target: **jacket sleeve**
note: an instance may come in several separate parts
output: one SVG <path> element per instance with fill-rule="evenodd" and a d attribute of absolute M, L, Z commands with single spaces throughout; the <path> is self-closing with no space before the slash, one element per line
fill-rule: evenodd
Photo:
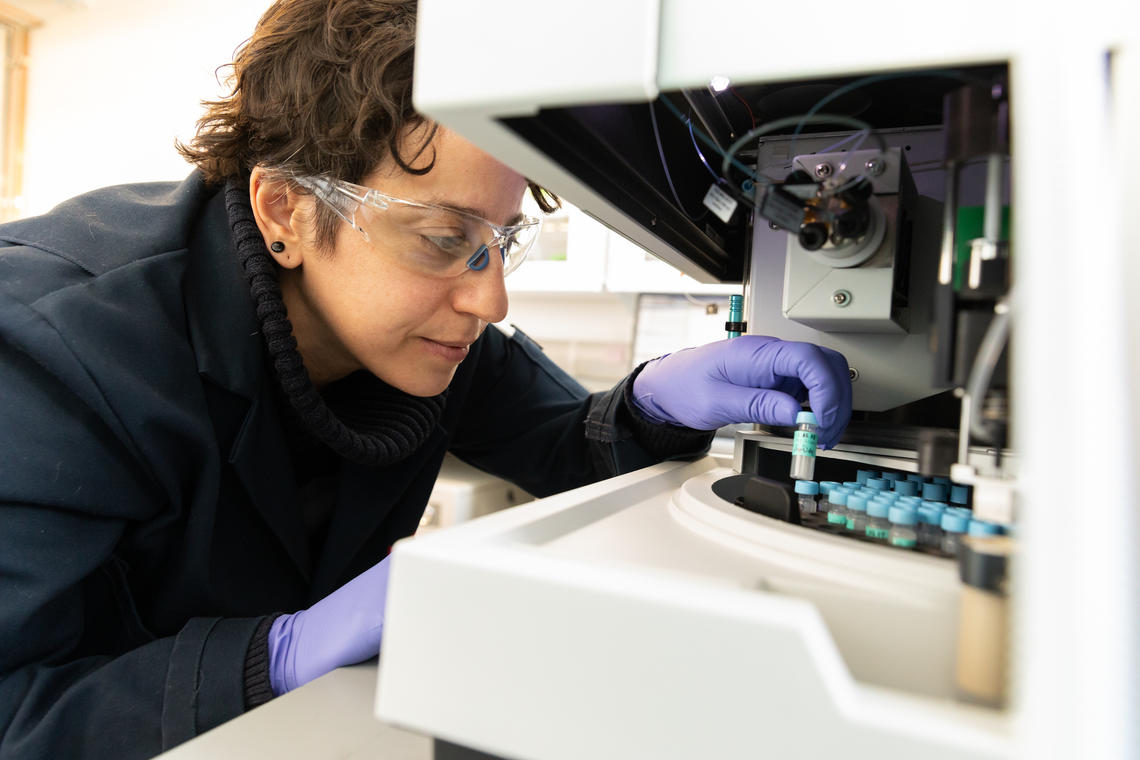
<path fill-rule="evenodd" d="M 537 496 L 546 496 L 666 460 L 699 456 L 707 450 L 714 433 L 649 422 L 636 411 L 628 394 L 636 371 L 606 392 L 592 394 L 546 356 L 540 346 L 518 329 L 509 337 L 494 328 L 486 330 L 473 379 L 467 391 L 460 423 L 453 435 L 451 449 L 460 458 L 488 472 L 509 480 Z"/>
<path fill-rule="evenodd" d="M 100 390 L 69 351 L 68 346 L 33 310 L 5 299 L 0 290 L 0 530 L 0 758 L 150 757 L 243 712 L 243 669 L 250 640 L 261 619 L 192 618 L 178 631 L 160 636 L 147 630 L 134 610 L 116 548 L 132 528 L 153 517 L 162 501 L 161 491 L 114 424 L 114 415 L 100 407 Z"/>

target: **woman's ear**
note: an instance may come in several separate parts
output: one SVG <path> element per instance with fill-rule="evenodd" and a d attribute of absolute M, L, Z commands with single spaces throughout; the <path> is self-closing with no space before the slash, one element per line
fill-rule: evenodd
<path fill-rule="evenodd" d="M 262 167 L 255 167 L 251 173 L 249 190 L 251 207 L 258 227 L 264 239 L 269 253 L 280 267 L 292 270 L 303 263 L 305 249 L 306 227 L 303 220 L 307 216 L 301 212 L 299 204 L 305 196 L 291 191 L 286 180 L 272 179 Z"/>

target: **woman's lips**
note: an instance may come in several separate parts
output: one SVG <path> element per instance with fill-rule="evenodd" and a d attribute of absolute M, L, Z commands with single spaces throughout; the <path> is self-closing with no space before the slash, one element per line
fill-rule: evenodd
<path fill-rule="evenodd" d="M 422 338 L 428 351 L 450 362 L 459 363 L 466 357 L 469 351 L 469 344 L 464 342 L 443 342 L 437 341 L 427 338 Z"/>

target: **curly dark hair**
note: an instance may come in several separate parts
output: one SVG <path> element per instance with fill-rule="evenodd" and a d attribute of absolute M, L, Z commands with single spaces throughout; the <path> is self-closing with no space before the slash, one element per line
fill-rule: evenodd
<path fill-rule="evenodd" d="M 176 142 L 176 149 L 200 170 L 207 181 L 215 183 L 250 172 L 256 166 L 270 167 L 288 174 L 330 177 L 358 183 L 390 156 L 403 171 L 423 175 L 434 167 L 434 154 L 428 164 L 413 168 L 430 148 L 438 126 L 413 109 L 412 94 L 416 0 L 278 0 L 262 15 L 251 38 L 238 49 L 231 64 L 230 93 L 221 99 L 202 101 L 207 113 L 197 122 L 197 134 L 188 143 Z M 321 203 L 316 205 L 317 244 L 332 247 L 339 219 Z M 533 182 L 527 182 L 537 203 L 547 214 L 560 206 L 557 198 Z M 400 152 L 408 135 L 419 135 L 410 142 L 410 156 Z"/>

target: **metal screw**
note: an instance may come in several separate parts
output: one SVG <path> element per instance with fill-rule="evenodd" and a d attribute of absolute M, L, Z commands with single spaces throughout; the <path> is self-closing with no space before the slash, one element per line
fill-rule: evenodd
<path fill-rule="evenodd" d="M 865 163 L 865 168 L 870 175 L 875 176 L 880 176 L 886 171 L 886 163 L 880 158 L 871 158 Z"/>
<path fill-rule="evenodd" d="M 825 178 L 831 176 L 833 172 L 832 164 L 824 162 L 815 166 L 814 173 L 817 178 Z"/>
<path fill-rule="evenodd" d="M 849 367 L 849 377 L 851 382 L 857 381 L 859 377 L 859 373 L 857 369 L 853 367 Z"/>
<path fill-rule="evenodd" d="M 848 306 L 852 299 L 852 296 L 849 291 L 843 290 L 838 290 L 833 293 L 832 300 L 835 305 L 842 308 Z"/>

